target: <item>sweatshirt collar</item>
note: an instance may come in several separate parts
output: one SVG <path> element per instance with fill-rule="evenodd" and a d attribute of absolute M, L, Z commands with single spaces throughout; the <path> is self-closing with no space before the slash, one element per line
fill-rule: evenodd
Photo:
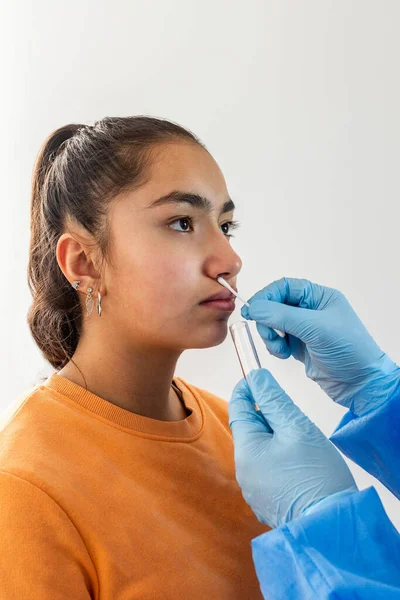
<path fill-rule="evenodd" d="M 180 390 L 185 407 L 191 412 L 185 419 L 178 421 L 162 421 L 136 414 L 115 405 L 109 401 L 96 395 L 83 387 L 56 373 L 52 373 L 41 386 L 50 389 L 58 398 L 63 399 L 103 421 L 143 437 L 149 437 L 169 441 L 192 441 L 201 433 L 204 423 L 205 413 L 201 398 L 185 381 L 178 377 L 173 377 L 173 384 Z"/>

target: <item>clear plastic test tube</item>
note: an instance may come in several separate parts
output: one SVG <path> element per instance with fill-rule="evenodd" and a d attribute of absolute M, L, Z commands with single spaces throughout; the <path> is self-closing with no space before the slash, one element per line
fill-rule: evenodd
<path fill-rule="evenodd" d="M 262 369 L 258 356 L 250 330 L 247 321 L 238 321 L 229 326 L 229 328 L 242 370 L 244 376 L 246 379 L 248 374 L 252 369 Z M 256 402 L 255 407 L 258 412 L 260 410 Z"/>

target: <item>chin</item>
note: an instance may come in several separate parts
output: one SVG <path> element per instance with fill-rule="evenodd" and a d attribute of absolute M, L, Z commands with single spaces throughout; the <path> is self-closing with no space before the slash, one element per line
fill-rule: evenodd
<path fill-rule="evenodd" d="M 228 334 L 228 324 L 227 319 L 215 321 L 212 326 L 198 328 L 198 330 L 194 332 L 190 339 L 186 339 L 188 344 L 187 349 L 204 348 L 208 348 L 220 345 L 224 342 Z"/>

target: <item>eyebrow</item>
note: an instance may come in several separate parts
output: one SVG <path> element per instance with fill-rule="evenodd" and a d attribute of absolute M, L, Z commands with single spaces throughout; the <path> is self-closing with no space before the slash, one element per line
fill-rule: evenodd
<path fill-rule="evenodd" d="M 175 204 L 186 203 L 207 213 L 211 213 L 214 207 L 213 203 L 209 200 L 201 195 L 192 193 L 175 190 L 153 201 L 147 208 L 153 208 L 168 204 Z M 235 210 L 235 203 L 229 198 L 223 205 L 220 212 L 220 216 L 231 211 Z"/>

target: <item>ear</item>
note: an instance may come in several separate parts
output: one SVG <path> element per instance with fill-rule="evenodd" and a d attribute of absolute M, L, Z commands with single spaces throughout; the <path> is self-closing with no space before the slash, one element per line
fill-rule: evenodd
<path fill-rule="evenodd" d="M 92 237 L 87 235 L 84 237 L 74 232 L 65 232 L 60 237 L 57 244 L 56 253 L 57 262 L 64 275 L 71 285 L 76 280 L 80 281 L 79 289 L 85 292 L 89 286 L 95 289 L 99 288 L 101 279 L 99 270 L 96 266 L 97 248 L 97 244 Z"/>

